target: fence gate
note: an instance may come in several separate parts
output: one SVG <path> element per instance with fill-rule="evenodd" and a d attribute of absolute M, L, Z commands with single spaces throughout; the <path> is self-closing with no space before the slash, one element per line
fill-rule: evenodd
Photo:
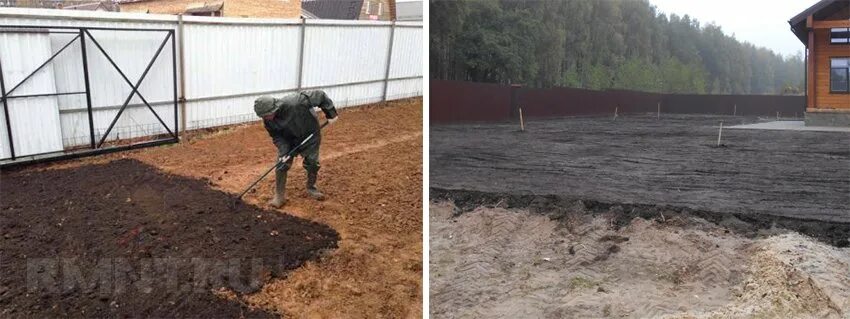
<path fill-rule="evenodd" d="M 178 125 L 175 33 L 173 29 L 150 29 L 15 25 L 0 27 L 0 101 L 3 113 L 0 122 L 0 165 L 4 166 L 96 154 L 120 150 L 178 142 Z"/>

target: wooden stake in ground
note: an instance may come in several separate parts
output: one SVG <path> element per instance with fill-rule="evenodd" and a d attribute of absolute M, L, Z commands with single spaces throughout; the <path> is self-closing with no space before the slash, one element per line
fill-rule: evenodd
<path fill-rule="evenodd" d="M 733 112 L 733 116 L 736 116 L 737 112 L 737 104 L 734 104 Z"/>
<path fill-rule="evenodd" d="M 524 122 L 522 113 L 522 109 L 520 107 L 519 110 L 519 119 L 520 121 L 521 131 L 524 131 Z"/>
<path fill-rule="evenodd" d="M 720 123 L 718 136 L 717 143 L 716 147 L 720 147 L 721 143 L 722 132 L 723 126 L 723 122 L 721 121 Z"/>
<path fill-rule="evenodd" d="M 615 121 L 618 116 L 618 107 L 615 107 L 614 119 Z"/>
<path fill-rule="evenodd" d="M 660 120 L 660 101 L 657 105 L 657 120 Z"/>

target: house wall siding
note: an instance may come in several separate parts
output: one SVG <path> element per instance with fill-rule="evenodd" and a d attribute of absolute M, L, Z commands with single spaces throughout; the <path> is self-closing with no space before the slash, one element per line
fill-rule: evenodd
<path fill-rule="evenodd" d="M 815 104 L 816 108 L 831 109 L 850 109 L 850 94 L 830 94 L 830 58 L 835 57 L 850 57 L 850 46 L 846 45 L 836 45 L 830 44 L 830 30 L 826 29 L 817 29 L 815 32 L 815 46 L 814 50 L 815 64 Z"/>
<path fill-rule="evenodd" d="M 300 18 L 301 12 L 301 0 L 226 0 L 224 8 L 224 16 L 229 17 L 247 17 L 270 18 Z"/>
<path fill-rule="evenodd" d="M 223 8 L 223 16 L 230 17 L 284 18 L 299 18 L 301 13 L 301 0 L 225 0 Z M 129 3 L 120 3 L 121 11 L 128 12 L 144 12 L 164 14 L 178 14 L 184 12 L 190 4 L 204 3 L 204 1 L 194 0 L 152 0 Z"/>
<path fill-rule="evenodd" d="M 200 2 L 196 0 L 154 0 L 150 1 L 144 1 L 129 3 L 123 3 L 119 4 L 120 8 L 122 12 L 144 12 L 164 14 L 178 14 L 184 12 L 189 4 Z"/>

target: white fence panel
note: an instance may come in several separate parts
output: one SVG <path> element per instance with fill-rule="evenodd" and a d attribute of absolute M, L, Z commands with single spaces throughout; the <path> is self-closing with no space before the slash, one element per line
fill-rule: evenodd
<path fill-rule="evenodd" d="M 50 36 L 45 33 L 31 32 L 27 33 L 14 33 L 0 35 L 0 56 L 8 57 L 2 66 L 3 78 L 8 85 L 6 89 L 10 96 L 15 96 L 56 93 L 54 70 L 52 65 L 46 65 L 42 68 L 38 69 L 52 54 Z M 12 135 L 12 145 L 16 154 L 23 156 L 63 150 L 60 126 L 58 102 L 55 96 L 7 99 L 7 104 Z M 2 155 L 6 157 L 11 155 L 12 148 L 9 144 L 8 133 L 4 124 Z"/>
<path fill-rule="evenodd" d="M 391 100 L 422 96 L 423 80 L 420 78 L 410 78 L 412 79 L 392 80 L 388 82 L 387 93 L 387 100 Z"/>
<path fill-rule="evenodd" d="M 195 25 L 186 25 L 184 37 L 185 52 L 193 52 L 185 56 L 184 69 L 186 73 L 186 95 L 188 99 L 297 88 L 297 61 L 300 27 L 296 25 L 284 26 Z"/>
<path fill-rule="evenodd" d="M 117 19 L 115 15 L 95 12 L 72 12 L 52 10 L 22 9 L 2 9 L 0 13 L 0 27 L 6 25 L 108 28 L 175 29 L 176 24 L 166 19 L 129 14 L 122 17 L 134 16 L 135 21 Z M 86 40 L 95 135 L 99 141 L 131 90 L 129 86 L 88 36 Z M 91 30 L 91 35 L 98 42 L 134 85 L 141 75 L 167 33 L 148 31 L 123 31 Z M 53 127 L 59 128 L 61 145 L 58 149 L 89 144 L 90 140 L 85 94 L 49 97 L 58 104 L 59 117 Z M 38 93 L 64 93 L 85 91 L 80 43 L 78 38 L 44 68 L 53 68 L 54 87 L 52 91 Z M 166 133 L 163 127 L 137 96 L 134 96 L 113 129 L 108 140 L 131 138 Z M 169 40 L 139 88 L 139 92 L 152 104 L 173 100 L 173 92 L 171 40 Z M 48 37 L 54 54 L 77 34 L 49 33 Z M 175 130 L 172 107 L 154 107 L 170 129 Z M 5 64 L 15 63 L 12 56 L 0 54 Z M 25 85 L 38 85 L 33 77 Z M 18 42 L 16 46 L 29 50 L 24 43 Z M 15 149 L 17 157 L 27 155 Z M 41 62 L 45 61 L 51 54 L 39 58 Z M 13 80 L 5 78 L 7 85 Z M 10 118 L 14 127 L 16 120 Z M 38 126 L 48 126 L 46 122 Z M 71 29 L 62 31 L 77 31 Z M 35 137 L 25 137 L 31 140 Z"/>
<path fill-rule="evenodd" d="M 360 25 L 340 24 L 331 26 L 327 23 L 342 23 L 338 21 L 326 22 L 326 24 L 316 25 L 307 24 L 304 50 L 303 87 L 312 88 L 321 88 L 329 93 L 332 99 L 342 107 L 381 101 L 383 97 L 383 80 L 385 75 L 390 36 L 390 24 L 374 22 Z"/>
<path fill-rule="evenodd" d="M 339 105 L 339 107 L 345 107 L 365 104 L 374 103 L 382 101 L 383 86 L 384 86 L 383 82 L 375 82 L 370 83 L 330 87 L 323 89 L 334 102 L 335 105 Z"/>
<path fill-rule="evenodd" d="M 390 25 L 385 23 L 379 24 L 349 25 L 345 24 L 339 25 L 312 25 L 308 22 L 306 29 L 303 68 L 303 87 L 318 87 L 338 84 L 382 80 L 385 74 L 390 35 Z"/>
<path fill-rule="evenodd" d="M 400 78 L 423 75 L 423 62 L 422 58 L 423 42 L 423 29 L 418 27 L 411 27 L 397 26 L 394 34 L 391 64 L 389 78 Z"/>
<path fill-rule="evenodd" d="M 188 102 L 186 105 L 187 129 L 191 129 L 206 128 L 227 125 L 236 124 L 259 120 L 256 116 L 253 110 L 253 101 L 263 95 L 249 95 L 237 97 L 206 100 L 202 101 Z"/>
<path fill-rule="evenodd" d="M 254 119 L 248 116 L 253 114 L 253 100 L 261 95 L 256 92 L 278 92 L 298 89 L 298 60 L 301 26 L 295 23 L 274 25 L 186 24 L 184 31 L 184 52 L 193 52 L 184 57 L 184 66 L 187 104 L 187 124 L 190 129 L 238 123 Z M 194 54 L 202 51 L 206 54 Z M 239 97 L 225 97 L 239 95 Z"/>
<path fill-rule="evenodd" d="M 177 94 L 185 99 L 185 108 L 180 108 L 179 124 L 185 110 L 185 122 L 188 129 L 219 126 L 257 120 L 253 113 L 253 100 L 262 95 L 278 96 L 302 89 L 321 89 L 326 91 L 339 107 L 350 106 L 422 95 L 422 53 L 424 33 L 421 23 L 397 23 L 370 21 L 252 19 L 209 17 L 184 17 L 182 34 L 177 16 L 59 10 L 0 8 L 0 27 L 8 25 L 164 29 L 175 30 L 175 36 L 183 38 L 183 78 L 179 74 L 181 66 L 176 67 L 177 76 L 186 90 Z M 84 94 L 26 99 L 33 105 L 9 107 L 28 110 L 26 116 L 12 119 L 14 143 L 31 144 L 29 152 L 90 144 L 87 104 Z M 90 38 L 86 39 L 95 135 L 100 138 L 132 90 Z M 153 32 L 90 30 L 92 35 L 131 81 L 135 84 L 167 33 Z M 56 93 L 85 91 L 79 39 L 75 41 L 39 74 L 14 93 Z M 138 89 L 171 131 L 175 129 L 174 98 L 174 74 L 172 44 L 170 39 Z M 166 130 L 137 96 L 133 96 L 107 140 L 164 134 Z M 30 54 L 29 58 L 44 60 L 77 35 L 53 33 L 41 36 L 42 53 Z M 0 50 L 7 91 L 10 84 L 21 72 L 9 64 L 24 66 L 6 44 Z M 0 117 L 0 158 L 9 158 L 5 121 Z M 41 111 L 52 110 L 55 124 L 42 115 L 35 117 L 30 115 L 37 108 Z M 20 125 L 39 128 L 39 133 L 16 135 Z M 15 50 L 39 48 L 18 42 Z M 3 43 L 13 43 L 10 35 L 0 32 Z M 23 155 L 16 147 L 16 156 Z"/>
<path fill-rule="evenodd" d="M 122 71 L 132 84 L 136 85 L 150 62 L 156 55 L 156 59 L 140 84 L 138 91 L 152 106 L 173 101 L 175 84 L 173 77 L 174 69 L 172 55 L 171 39 L 165 40 L 169 33 L 161 32 L 92 30 L 91 34 L 109 56 Z M 94 118 L 96 139 L 100 139 L 117 113 L 133 90 L 130 86 L 92 41 L 86 41 L 89 66 L 92 106 L 95 111 Z M 119 118 L 108 140 L 130 138 L 167 133 L 166 129 L 144 104 L 138 95 L 134 94 L 129 102 L 133 106 L 126 109 Z M 165 106 L 153 108 L 171 131 L 176 130 L 173 112 L 173 102 Z M 157 51 L 164 42 L 164 46 L 157 56 Z"/>

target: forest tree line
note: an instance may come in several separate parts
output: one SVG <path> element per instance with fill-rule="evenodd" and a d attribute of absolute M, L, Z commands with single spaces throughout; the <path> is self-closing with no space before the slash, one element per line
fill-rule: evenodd
<path fill-rule="evenodd" d="M 508 84 L 521 83 L 531 87 L 568 87 L 594 89 L 622 89 L 666 93 L 725 94 L 802 94 L 804 85 L 804 65 L 802 53 L 785 57 L 770 50 L 737 40 L 714 24 L 703 25 L 688 16 L 664 15 L 646 0 L 553 0 L 531 1 L 499 0 L 430 1 L 430 72 L 431 78 Z"/>

